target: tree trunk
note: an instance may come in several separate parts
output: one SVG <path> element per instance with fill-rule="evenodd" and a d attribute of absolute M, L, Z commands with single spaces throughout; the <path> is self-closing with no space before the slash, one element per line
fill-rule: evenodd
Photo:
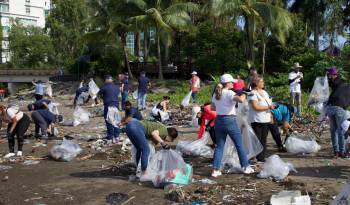
<path fill-rule="evenodd" d="M 159 79 L 162 80 L 163 80 L 162 64 L 161 51 L 161 45 L 160 38 L 158 30 L 157 31 L 157 48 L 158 58 L 159 74 Z"/>
<path fill-rule="evenodd" d="M 265 64 L 266 50 L 266 44 L 265 40 L 262 40 L 262 75 L 266 74 L 265 73 Z"/>
<path fill-rule="evenodd" d="M 164 47 L 165 47 L 164 51 L 165 49 L 165 54 L 164 61 L 166 64 L 169 63 L 169 46 L 165 44 Z"/>
<path fill-rule="evenodd" d="M 140 55 L 141 43 L 140 32 L 138 31 L 136 32 L 135 33 L 135 44 L 134 51 L 135 55 L 138 59 L 138 60 L 140 59 Z"/>
<path fill-rule="evenodd" d="M 253 20 L 248 17 L 246 17 L 245 29 L 247 37 L 248 48 L 247 55 L 248 60 L 253 64 L 254 64 L 255 57 L 254 54 L 254 29 Z"/>
<path fill-rule="evenodd" d="M 144 62 L 147 62 L 148 61 L 149 49 L 148 50 L 149 42 L 149 31 L 146 29 L 144 32 Z"/>
<path fill-rule="evenodd" d="M 128 74 L 130 79 L 134 78 L 133 77 L 130 66 L 128 57 L 128 53 L 126 45 L 126 34 L 124 34 L 120 36 L 122 36 L 122 37 L 121 41 L 123 49 L 124 55 L 124 59 L 125 65 L 127 68 Z"/>

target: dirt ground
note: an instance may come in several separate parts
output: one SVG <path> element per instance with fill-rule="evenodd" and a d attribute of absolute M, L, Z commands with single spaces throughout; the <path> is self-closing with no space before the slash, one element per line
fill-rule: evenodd
<path fill-rule="evenodd" d="M 163 189 L 155 188 L 149 183 L 134 182 L 129 180 L 129 175 L 134 174 L 134 169 L 125 163 L 130 160 L 130 151 L 122 151 L 120 145 L 104 147 L 99 151 L 90 147 L 95 140 L 87 141 L 82 137 L 91 136 L 104 136 L 104 122 L 102 117 L 91 118 L 90 124 L 73 127 L 64 126 L 59 127 L 59 138 L 49 141 L 47 147 L 36 147 L 34 138 L 28 138 L 24 147 L 24 158 L 13 162 L 6 161 L 0 158 L 0 205 L 39 205 L 48 204 L 59 205 L 82 204 L 86 205 L 107 204 L 108 195 L 112 193 L 127 193 L 130 200 L 126 204 L 134 205 L 145 204 L 176 204 L 175 200 L 184 204 L 200 204 L 204 202 L 208 204 L 266 204 L 272 195 L 284 190 L 299 190 L 310 195 L 312 200 L 312 204 L 328 204 L 344 185 L 350 174 L 350 160 L 338 159 L 333 159 L 331 149 L 329 134 L 323 135 L 320 141 L 322 148 L 316 155 L 294 155 L 287 153 L 279 154 L 284 161 L 293 163 L 298 173 L 291 173 L 284 182 L 276 182 L 270 179 L 260 179 L 255 175 L 247 176 L 240 174 L 232 174 L 224 175 L 218 179 L 210 178 L 211 166 L 211 159 L 199 158 L 185 158 L 185 160 L 193 165 L 193 183 L 180 189 L 177 196 L 166 194 Z M 50 148 L 61 141 L 63 135 L 70 135 L 83 149 L 83 153 L 71 162 L 58 162 L 48 158 Z M 71 104 L 72 95 L 61 95 L 54 99 L 61 103 L 60 110 L 66 118 L 71 118 L 73 111 Z M 180 140 L 196 138 L 195 130 L 191 128 L 181 127 Z M 8 151 L 6 139 L 2 139 L 0 143 L 0 156 L 5 155 Z M 268 156 L 276 152 L 276 148 L 270 136 L 268 147 Z M 23 165 L 24 159 L 39 159 L 40 163 L 35 165 Z M 212 185 L 204 184 L 197 181 L 206 178 L 213 180 L 218 183 Z M 11 169 L 2 170 L 1 166 L 11 166 Z M 30 130 L 27 134 L 33 133 L 33 124 Z M 3 129 L 1 136 L 5 136 Z M 89 107 L 90 111 L 96 109 Z"/>

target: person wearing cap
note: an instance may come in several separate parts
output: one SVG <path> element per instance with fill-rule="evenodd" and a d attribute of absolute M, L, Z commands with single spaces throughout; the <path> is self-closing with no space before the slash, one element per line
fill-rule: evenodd
<path fill-rule="evenodd" d="M 138 108 L 139 110 L 143 110 L 146 109 L 146 99 L 148 90 L 151 85 L 149 78 L 146 77 L 146 73 L 143 71 L 142 71 L 138 80 Z"/>
<path fill-rule="evenodd" d="M 297 106 L 297 116 L 300 117 L 301 115 L 301 85 L 303 78 L 303 73 L 299 71 L 301 70 L 299 69 L 303 67 L 298 63 L 295 63 L 292 68 L 293 68 L 293 71 L 289 73 L 288 80 L 289 78 L 290 92 L 290 104 L 294 106 Z"/>
<path fill-rule="evenodd" d="M 119 109 L 119 103 L 118 98 L 120 90 L 118 85 L 115 85 L 111 76 L 109 74 L 105 79 L 105 83 L 101 88 L 99 92 L 99 95 L 101 95 L 103 100 L 104 106 L 104 117 L 106 125 L 107 131 L 107 136 L 106 138 L 108 142 L 116 143 L 118 139 L 120 132 L 119 128 L 114 126 L 110 123 L 107 120 L 107 116 L 109 107 L 115 107 Z"/>
<path fill-rule="evenodd" d="M 234 79 L 230 74 L 225 74 L 220 77 L 220 82 L 217 86 L 215 92 L 212 99 L 212 103 L 213 109 L 217 115 L 214 126 L 216 138 L 216 143 L 217 145 L 214 153 L 212 177 L 218 177 L 222 174 L 220 170 L 224 150 L 224 146 L 228 135 L 231 138 L 235 145 L 242 169 L 245 174 L 250 174 L 254 172 L 254 171 L 249 164 L 246 152 L 244 147 L 240 128 L 238 126 L 236 120 L 236 102 L 244 102 L 246 98 L 246 95 L 237 96 L 235 92 L 232 91 Z"/>
<path fill-rule="evenodd" d="M 251 126 L 263 147 L 263 151 L 256 157 L 258 162 L 265 162 L 265 157 L 267 142 L 267 138 L 269 129 L 269 125 L 272 119 L 271 112 L 275 107 L 271 100 L 269 95 L 264 89 L 265 85 L 262 77 L 258 76 L 251 82 L 251 86 L 252 90 L 248 95 L 249 107 L 249 121 L 251 122 Z"/>
<path fill-rule="evenodd" d="M 43 109 L 49 109 L 49 105 L 51 102 L 50 100 L 46 99 L 43 99 L 39 100 L 35 102 L 28 105 L 28 111 L 31 111 Z"/>
<path fill-rule="evenodd" d="M 37 100 L 41 100 L 43 98 L 44 92 L 44 87 L 41 80 L 39 80 L 35 82 L 34 81 L 33 79 L 32 83 L 35 87 L 35 99 Z"/>
<path fill-rule="evenodd" d="M 125 110 L 125 104 L 128 100 L 129 84 L 129 78 L 127 73 L 125 74 L 121 74 L 117 77 L 119 77 L 119 80 L 121 84 L 121 88 L 119 89 L 121 89 L 122 103 L 121 101 L 122 110 Z"/>
<path fill-rule="evenodd" d="M 345 157 L 347 156 L 345 148 L 345 144 L 344 137 L 341 127 L 341 123 L 346 120 L 346 111 L 350 103 L 350 86 L 344 83 L 343 82 L 338 74 L 336 67 L 332 67 L 327 70 L 327 74 L 332 91 L 328 99 L 326 110 L 326 115 L 328 116 L 330 124 L 331 139 L 334 153 L 334 157 Z"/>
<path fill-rule="evenodd" d="M 191 85 L 192 97 L 192 102 L 195 103 L 197 102 L 197 97 L 200 87 L 200 79 L 197 75 L 197 73 L 198 72 L 194 71 L 191 73 L 192 77 L 190 81 Z"/>
<path fill-rule="evenodd" d="M 15 135 L 17 138 L 18 148 L 17 155 L 18 157 L 22 157 L 22 151 L 24 139 L 24 135 L 28 129 L 30 124 L 30 119 L 27 114 L 26 114 L 21 111 L 20 110 L 18 106 L 11 106 L 7 107 L 3 105 L 0 105 L 0 117 L 2 122 L 4 122 L 8 123 L 7 130 L 7 134 L 9 149 L 9 153 L 4 156 L 4 158 L 8 158 L 16 156 L 14 150 L 15 146 Z"/>
<path fill-rule="evenodd" d="M 54 114 L 48 110 L 46 109 L 44 110 L 37 110 L 33 112 L 32 112 L 31 116 L 33 121 L 34 121 L 35 127 L 35 137 L 38 139 L 44 140 L 44 142 L 48 139 L 48 135 L 47 132 L 49 129 L 49 133 L 52 134 L 53 134 L 51 131 L 54 126 L 55 123 L 64 121 L 62 115 L 58 115 Z M 41 134 L 39 134 L 39 129 L 41 132 Z"/>
<path fill-rule="evenodd" d="M 288 137 L 290 133 L 288 132 L 292 131 L 291 122 L 294 113 L 296 113 L 297 109 L 295 106 L 292 106 L 288 104 L 278 103 L 274 103 L 275 105 L 275 109 L 271 110 L 272 116 L 273 116 L 273 120 L 271 124 L 269 124 L 269 129 L 274 140 L 278 147 L 278 151 L 281 152 L 286 152 L 286 150 L 282 142 L 281 135 L 279 130 L 279 126 L 281 126 L 283 131 L 286 135 Z"/>

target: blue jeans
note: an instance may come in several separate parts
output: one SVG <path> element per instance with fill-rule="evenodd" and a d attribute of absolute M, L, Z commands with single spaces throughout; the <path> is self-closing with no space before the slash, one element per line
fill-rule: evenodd
<path fill-rule="evenodd" d="M 334 152 L 338 152 L 343 153 L 346 151 L 345 148 L 345 144 L 344 135 L 342 134 L 342 130 L 341 125 L 344 120 L 346 120 L 346 112 L 343 108 L 336 106 L 328 106 L 327 109 L 327 116 L 329 117 L 330 123 L 331 140 L 332 142 Z"/>
<path fill-rule="evenodd" d="M 296 114 L 299 118 L 301 115 L 302 110 L 301 107 L 301 93 L 291 92 L 290 95 L 290 104 L 297 107 L 297 112 Z"/>
<path fill-rule="evenodd" d="M 106 120 L 108 111 L 108 107 L 119 107 L 117 106 L 106 106 L 105 104 L 104 109 L 104 117 L 107 130 L 107 137 L 105 137 L 109 140 L 110 140 L 114 138 L 118 138 L 120 133 L 120 129 L 119 128 L 114 126 Z"/>
<path fill-rule="evenodd" d="M 192 92 L 191 97 L 192 95 L 192 102 L 194 103 L 198 102 L 197 101 L 198 92 Z"/>
<path fill-rule="evenodd" d="M 147 94 L 145 93 L 139 92 L 138 95 L 138 108 L 141 109 L 145 109 L 146 107 L 146 100 Z"/>
<path fill-rule="evenodd" d="M 125 104 L 127 100 L 128 102 L 128 92 L 122 92 L 122 100 L 121 104 L 122 106 L 122 110 L 125 110 Z"/>
<path fill-rule="evenodd" d="M 150 153 L 148 142 L 146 138 L 146 134 L 145 129 L 142 124 L 138 120 L 134 119 L 133 120 L 129 122 L 126 126 L 126 133 L 128 137 L 136 149 L 136 164 L 138 165 L 141 158 L 141 170 L 144 171 L 147 169 L 148 161 L 148 157 Z"/>
<path fill-rule="evenodd" d="M 240 164 L 242 168 L 249 166 L 247 155 L 244 148 L 240 129 L 237 124 L 236 121 L 236 117 L 234 116 L 222 116 L 218 115 L 215 121 L 215 126 L 214 126 L 216 138 L 216 142 L 217 146 L 214 153 L 213 168 L 217 170 L 221 168 L 221 163 L 222 159 L 227 135 L 230 137 L 235 145 L 239 159 L 240 159 Z"/>

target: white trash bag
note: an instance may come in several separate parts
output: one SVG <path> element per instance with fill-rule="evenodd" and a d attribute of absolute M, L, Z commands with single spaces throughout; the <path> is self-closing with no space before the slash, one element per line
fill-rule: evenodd
<path fill-rule="evenodd" d="M 44 87 L 44 95 L 49 96 L 51 99 L 53 95 L 52 87 L 50 83 L 49 82 L 45 84 L 46 85 L 42 87 Z"/>
<path fill-rule="evenodd" d="M 136 89 L 132 94 L 134 100 L 137 100 L 138 98 L 138 89 Z"/>
<path fill-rule="evenodd" d="M 259 178 L 267 178 L 272 177 L 277 180 L 282 180 L 287 177 L 290 171 L 294 171 L 296 174 L 297 172 L 294 168 L 293 164 L 284 162 L 278 155 L 273 155 L 266 159 L 266 161 L 263 166 L 263 169 L 258 175 Z"/>
<path fill-rule="evenodd" d="M 77 105 L 84 105 L 87 100 L 89 96 L 89 93 L 88 92 L 84 92 L 80 94 L 77 100 Z"/>
<path fill-rule="evenodd" d="M 80 124 L 87 124 L 89 121 L 90 113 L 82 108 L 78 106 L 77 106 L 74 111 L 73 114 L 73 126 L 78 126 Z"/>
<path fill-rule="evenodd" d="M 192 156 L 211 157 L 213 156 L 213 151 L 207 144 L 209 140 L 210 136 L 209 132 L 205 132 L 202 137 L 202 138 L 191 142 L 189 141 L 179 141 L 175 149 L 186 155 Z"/>
<path fill-rule="evenodd" d="M 192 95 L 192 91 L 190 91 L 183 99 L 181 103 L 181 104 L 183 107 L 187 107 L 190 103 L 191 95 Z"/>
<path fill-rule="evenodd" d="M 50 112 L 56 115 L 59 115 L 58 106 L 61 104 L 52 102 L 48 104 L 48 108 Z"/>
<path fill-rule="evenodd" d="M 191 126 L 197 128 L 199 127 L 197 115 L 197 113 L 201 111 L 201 108 L 198 106 L 194 106 L 192 109 L 192 117 Z"/>
<path fill-rule="evenodd" d="M 318 111 L 316 112 L 322 113 L 324 109 L 325 102 L 329 100 L 328 99 L 330 94 L 328 79 L 326 75 L 325 77 L 317 77 L 314 83 L 314 85 L 310 94 L 309 100 L 308 101 L 308 105 L 315 108 Z"/>
<path fill-rule="evenodd" d="M 58 161 L 63 161 L 67 162 L 72 160 L 73 159 L 79 154 L 80 154 L 82 150 L 79 145 L 70 140 L 63 139 L 63 141 L 61 145 L 56 145 L 50 150 L 50 154 L 52 158 Z"/>
<path fill-rule="evenodd" d="M 154 186 L 157 187 L 163 186 L 169 183 L 173 183 L 173 180 L 179 175 L 185 175 L 187 170 L 187 165 L 184 161 L 182 157 L 179 153 L 175 151 L 170 149 L 171 150 L 162 150 L 158 151 L 152 156 L 150 160 L 145 174 L 141 176 L 140 181 L 152 181 Z"/>
<path fill-rule="evenodd" d="M 134 162 L 137 167 L 136 176 L 139 177 L 141 176 L 141 161 L 140 159 L 138 166 L 136 163 L 136 149 L 134 145 L 132 145 L 131 152 L 132 158 L 132 162 Z M 155 148 L 151 143 L 147 143 L 149 144 L 150 154 L 149 152 L 148 162 L 149 162 L 151 158 L 155 153 Z"/>
<path fill-rule="evenodd" d="M 307 154 L 314 153 L 318 152 L 321 148 L 321 147 L 314 139 L 308 140 L 304 140 L 293 136 L 289 136 L 285 143 L 285 146 L 288 152 L 294 154 Z"/>
<path fill-rule="evenodd" d="M 89 85 L 89 91 L 88 91 L 90 96 L 91 96 L 92 99 L 95 99 L 96 98 L 98 93 L 100 90 L 99 88 L 94 81 L 94 80 L 91 79 L 88 85 Z"/>
<path fill-rule="evenodd" d="M 118 108 L 114 107 L 108 107 L 108 110 L 106 120 L 115 127 L 119 127 L 119 123 L 121 122 L 122 118 Z"/>

